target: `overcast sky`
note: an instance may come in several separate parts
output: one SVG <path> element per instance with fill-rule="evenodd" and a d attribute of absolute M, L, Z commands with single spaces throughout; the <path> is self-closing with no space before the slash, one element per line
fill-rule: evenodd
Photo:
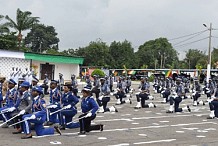
<path fill-rule="evenodd" d="M 133 47 L 135 48 L 147 41 L 161 37 L 165 37 L 169 39 L 175 38 L 193 33 L 202 31 L 207 29 L 203 26 L 203 22 L 209 26 L 210 22 L 213 24 L 213 28 L 218 28 L 218 0 L 0 0 L 1 7 L 0 10 L 0 14 L 4 15 L 8 15 L 15 20 L 17 7 L 24 11 L 31 11 L 33 16 L 37 16 L 40 17 L 40 22 L 46 25 L 50 25 L 55 27 L 60 39 L 59 48 L 62 50 L 87 46 L 90 41 L 95 41 L 100 38 L 100 39 L 108 44 L 115 40 L 120 41 L 127 40 L 131 42 Z M 209 36 L 209 30 L 201 35 L 183 43 L 181 43 L 176 46 L 175 44 L 188 38 L 186 38 L 170 41 L 174 47 L 180 54 L 180 58 L 184 58 L 184 52 L 191 48 L 195 49 L 199 49 L 206 52 L 208 48 L 208 39 L 203 40 L 183 47 L 178 46 L 184 44 L 204 38 Z M 218 31 L 212 31 L 212 35 L 217 37 L 212 38 L 212 47 L 218 47 Z"/>

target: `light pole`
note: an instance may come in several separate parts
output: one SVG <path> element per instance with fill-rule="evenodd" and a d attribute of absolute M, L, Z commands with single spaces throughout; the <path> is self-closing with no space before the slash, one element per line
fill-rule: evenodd
<path fill-rule="evenodd" d="M 208 28 L 206 24 L 202 24 L 209 30 L 209 44 L 208 53 L 208 57 L 207 72 L 207 82 L 209 82 L 210 75 L 211 65 L 211 38 L 212 34 L 211 36 L 212 28 L 212 23 L 210 23 L 210 27 Z"/>

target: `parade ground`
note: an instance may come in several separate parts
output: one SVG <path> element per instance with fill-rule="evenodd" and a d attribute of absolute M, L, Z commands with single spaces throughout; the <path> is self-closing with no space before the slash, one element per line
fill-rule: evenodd
<path fill-rule="evenodd" d="M 120 105 L 116 105 L 118 112 L 116 113 L 98 113 L 96 118 L 92 124 L 98 124 L 100 123 L 105 125 L 103 132 L 95 131 L 88 133 L 85 135 L 78 135 L 79 129 L 69 129 L 63 130 L 61 137 L 57 134 L 52 136 L 47 136 L 39 137 L 35 136 L 31 139 L 23 140 L 19 138 L 24 134 L 13 135 L 14 128 L 0 128 L 0 145 L 3 146 L 49 146 L 53 145 L 74 146 L 129 146 L 140 145 L 163 146 L 218 146 L 218 140 L 217 134 L 218 124 L 218 119 L 206 119 L 210 113 L 208 103 L 205 105 L 200 105 L 196 107 L 192 106 L 192 99 L 184 99 L 180 105 L 182 108 L 189 104 L 192 111 L 191 113 L 187 112 L 167 114 L 166 111 L 169 107 L 169 103 L 165 104 L 161 103 L 162 99 L 159 94 L 155 94 L 152 90 L 152 95 L 156 98 L 153 100 L 148 100 L 147 103 L 152 102 L 156 104 L 157 108 L 150 108 L 134 109 L 136 102 L 135 93 L 132 97 L 132 104 L 127 103 Z M 109 106 L 117 104 L 116 103 L 115 97 L 111 96 L 111 101 L 109 102 Z M 79 111 L 74 120 L 81 114 L 80 104 L 77 106 Z M 206 96 L 202 94 L 201 99 L 206 100 Z M 137 89 L 136 81 L 132 87 Z M 80 91 L 84 85 L 80 84 Z M 34 131 L 31 132 L 35 135 Z M 48 99 L 48 96 L 44 97 Z"/>

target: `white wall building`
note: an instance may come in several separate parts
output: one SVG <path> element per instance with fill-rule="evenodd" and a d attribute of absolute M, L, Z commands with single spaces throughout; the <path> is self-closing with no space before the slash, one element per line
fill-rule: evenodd
<path fill-rule="evenodd" d="M 62 73 L 65 80 L 70 80 L 71 76 L 71 74 L 76 74 L 74 75 L 79 76 L 80 69 L 78 64 L 82 64 L 84 59 L 80 57 L 75 57 L 56 55 L 43 54 L 31 53 L 17 52 L 2 50 L 0 50 L 0 76 L 4 76 L 8 79 L 10 78 L 10 74 L 18 74 L 21 76 L 26 73 L 29 72 L 30 74 L 30 70 L 32 70 L 36 76 L 38 78 L 42 80 L 44 79 L 44 74 L 48 74 L 49 79 L 58 79 L 59 77 L 59 73 Z M 14 71 L 11 69 L 14 68 Z"/>

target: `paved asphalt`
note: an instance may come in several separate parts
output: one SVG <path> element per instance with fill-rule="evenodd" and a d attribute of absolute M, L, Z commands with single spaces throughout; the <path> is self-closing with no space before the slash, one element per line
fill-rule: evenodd
<path fill-rule="evenodd" d="M 205 106 L 201 105 L 196 107 L 192 106 L 192 99 L 182 100 L 181 107 L 185 107 L 187 104 L 191 105 L 192 113 L 187 112 L 167 114 L 166 111 L 169 107 L 169 104 L 161 104 L 162 99 L 159 94 L 151 93 L 156 99 L 147 101 L 155 103 L 157 106 L 156 108 L 134 109 L 136 102 L 135 94 L 132 98 L 133 104 L 128 103 L 116 106 L 120 112 L 116 113 L 98 113 L 96 118 L 93 124 L 104 124 L 104 132 L 94 131 L 89 133 L 84 136 L 78 136 L 79 129 L 69 129 L 62 131 L 63 135 L 61 136 L 57 135 L 45 137 L 35 137 L 31 139 L 21 140 L 20 138 L 23 134 L 14 135 L 10 134 L 15 130 L 12 128 L 0 128 L 0 146 L 50 146 L 54 145 L 73 146 L 131 146 L 135 145 L 168 146 L 218 146 L 218 134 L 217 130 L 218 126 L 218 119 L 207 120 L 207 116 L 209 115 L 209 107 L 207 102 Z M 112 95 L 111 100 L 108 106 L 115 105 L 116 101 Z M 206 96 L 204 94 L 200 99 L 206 100 Z M 137 89 L 136 81 L 132 88 Z M 80 90 L 84 85 L 80 84 Z M 35 131 L 31 132 L 35 135 Z M 80 105 L 78 105 L 79 109 L 80 112 Z M 80 113 L 74 118 L 77 118 Z"/>

